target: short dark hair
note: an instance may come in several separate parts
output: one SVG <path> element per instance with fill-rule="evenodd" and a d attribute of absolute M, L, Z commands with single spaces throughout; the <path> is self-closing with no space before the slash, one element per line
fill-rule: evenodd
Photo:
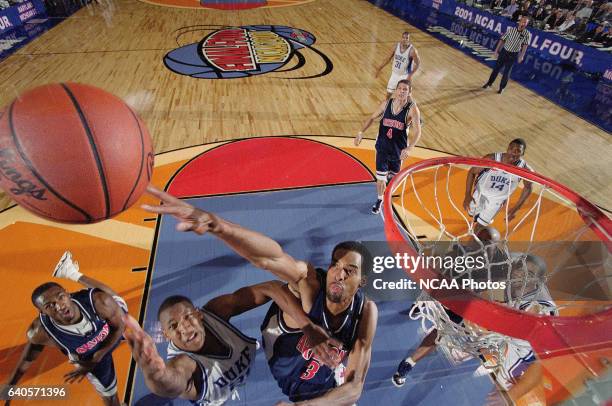
<path fill-rule="evenodd" d="M 40 285 L 34 289 L 31 296 L 31 300 L 34 306 L 38 307 L 36 302 L 37 298 L 44 294 L 46 291 L 54 287 L 58 287 L 62 289 L 64 289 L 62 286 L 55 282 L 47 282 Z"/>
<path fill-rule="evenodd" d="M 410 32 L 406 31 L 405 30 L 402 34 L 402 36 L 406 34 L 409 35 L 410 35 Z"/>
<path fill-rule="evenodd" d="M 403 79 L 397 82 L 396 88 L 401 84 L 406 84 L 409 88 L 410 92 L 412 89 L 411 81 L 410 81 L 406 79 Z"/>
<path fill-rule="evenodd" d="M 160 316 L 162 312 L 174 305 L 180 303 L 187 303 L 194 307 L 195 307 L 194 303 L 188 298 L 184 296 L 180 295 L 174 295 L 165 299 L 160 306 L 157 313 L 157 319 L 160 320 Z"/>
<path fill-rule="evenodd" d="M 524 139 L 520 138 L 516 138 L 511 141 L 510 144 L 515 144 L 519 145 L 523 147 L 523 152 L 527 151 L 526 150 L 526 142 Z"/>
<path fill-rule="evenodd" d="M 371 272 L 373 265 L 373 259 L 372 255 L 368 249 L 365 245 L 357 241 L 345 241 L 340 243 L 335 246 L 332 252 L 332 262 L 334 256 L 337 251 L 341 249 L 347 251 L 358 252 L 361 256 L 361 273 L 362 277 L 369 274 Z"/>

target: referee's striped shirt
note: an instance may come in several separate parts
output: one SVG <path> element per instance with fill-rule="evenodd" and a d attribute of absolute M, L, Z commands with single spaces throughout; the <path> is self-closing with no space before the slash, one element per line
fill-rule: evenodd
<path fill-rule="evenodd" d="M 531 33 L 525 28 L 520 31 L 515 27 L 510 27 L 506 32 L 501 39 L 505 41 L 504 48 L 507 52 L 515 53 L 519 52 L 523 44 L 529 44 L 531 39 Z"/>

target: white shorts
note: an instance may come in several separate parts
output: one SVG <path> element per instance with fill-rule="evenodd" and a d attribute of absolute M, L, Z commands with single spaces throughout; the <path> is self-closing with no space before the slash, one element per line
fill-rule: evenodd
<path fill-rule="evenodd" d="M 476 222 L 484 226 L 490 225 L 496 215 L 502 207 L 506 200 L 506 196 L 498 197 L 488 197 L 482 194 L 476 189 L 473 194 L 470 202 L 468 211 L 469 215 L 473 216 Z"/>
<path fill-rule="evenodd" d="M 408 75 L 408 74 L 401 75 L 392 72 L 391 76 L 388 82 L 387 88 L 387 92 L 392 94 L 395 90 L 399 81 L 402 80 L 407 79 Z"/>

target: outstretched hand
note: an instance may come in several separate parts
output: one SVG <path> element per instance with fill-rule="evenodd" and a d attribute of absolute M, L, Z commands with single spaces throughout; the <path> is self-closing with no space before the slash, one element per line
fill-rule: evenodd
<path fill-rule="evenodd" d="M 199 209 L 169 194 L 158 189 L 151 185 L 147 186 L 147 193 L 161 200 L 161 205 L 154 205 L 142 204 L 141 208 L 152 213 L 163 214 L 169 214 L 176 218 L 179 222 L 175 228 L 179 231 L 192 231 L 198 234 L 203 234 L 209 231 L 213 231 L 219 224 L 219 218 L 213 214 Z"/>
<path fill-rule="evenodd" d="M 134 318 L 129 315 L 125 314 L 122 317 L 126 328 L 124 332 L 124 336 L 127 340 L 132 350 L 132 355 L 135 361 L 142 370 L 144 374 L 153 378 L 158 377 L 164 374 L 166 370 L 166 366 L 164 361 L 158 353 L 152 338 L 142 329 Z"/>
<path fill-rule="evenodd" d="M 333 369 L 339 365 L 341 361 L 338 349 L 342 347 L 342 343 L 338 340 L 330 336 L 325 329 L 315 324 L 312 323 L 301 329 L 303 332 L 307 339 L 309 345 L 317 359 L 327 366 Z"/>
<path fill-rule="evenodd" d="M 75 383 L 79 383 L 85 378 L 88 373 L 92 371 L 95 364 L 91 363 L 78 363 L 76 368 L 71 372 L 64 375 L 64 382 L 70 384 Z"/>

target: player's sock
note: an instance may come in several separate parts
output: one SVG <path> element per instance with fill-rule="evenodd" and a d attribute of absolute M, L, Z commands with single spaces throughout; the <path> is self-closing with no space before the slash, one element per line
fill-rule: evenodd
<path fill-rule="evenodd" d="M 58 278 L 63 278 L 77 282 L 82 275 L 79 271 L 78 263 L 72 260 L 72 254 L 68 251 L 66 251 L 61 258 L 55 268 L 53 272 L 52 276 Z"/>

